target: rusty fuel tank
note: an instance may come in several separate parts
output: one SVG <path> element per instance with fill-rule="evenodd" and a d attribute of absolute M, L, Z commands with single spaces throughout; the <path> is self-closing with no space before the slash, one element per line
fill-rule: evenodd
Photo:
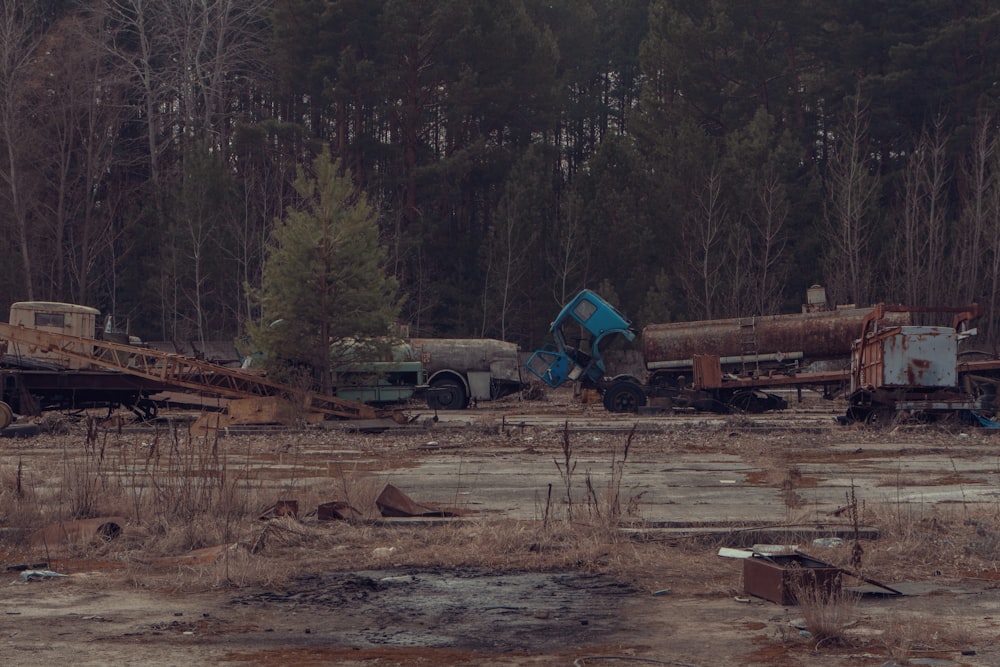
<path fill-rule="evenodd" d="M 491 372 L 494 379 L 519 380 L 518 348 L 516 344 L 494 339 L 454 339 L 432 338 L 411 338 L 410 343 L 416 356 L 423 364 L 429 376 L 440 370 L 450 369 L 462 372 Z"/>
<path fill-rule="evenodd" d="M 642 347 L 647 368 L 651 370 L 688 367 L 693 356 L 702 354 L 717 355 L 722 358 L 765 357 L 777 361 L 796 359 L 808 362 L 850 358 L 852 342 L 860 337 L 865 316 L 872 312 L 872 308 L 841 308 L 836 310 L 804 313 L 656 324 L 647 325 L 642 331 Z M 910 313 L 886 313 L 883 326 L 903 326 L 911 323 Z"/>

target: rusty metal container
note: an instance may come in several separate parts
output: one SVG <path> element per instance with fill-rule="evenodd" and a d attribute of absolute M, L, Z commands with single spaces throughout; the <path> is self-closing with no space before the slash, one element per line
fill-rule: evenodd
<path fill-rule="evenodd" d="M 516 381 L 520 380 L 520 370 L 518 362 L 518 348 L 516 344 L 494 339 L 463 339 L 411 338 L 410 342 L 416 357 L 421 361 L 429 376 L 440 370 L 451 369 L 463 372 L 490 372 L 493 379 Z"/>
<path fill-rule="evenodd" d="M 865 316 L 871 313 L 871 308 L 843 308 L 837 310 L 766 316 L 655 324 L 646 325 L 642 333 L 642 347 L 648 370 L 689 367 L 695 355 L 718 355 L 724 365 L 736 359 L 751 356 L 768 358 L 774 361 L 800 359 L 812 361 L 850 358 L 853 342 L 860 337 Z M 910 313 L 886 313 L 885 326 L 898 326 L 910 323 Z"/>
<path fill-rule="evenodd" d="M 815 591 L 824 596 L 835 595 L 841 591 L 841 569 L 801 554 L 788 554 L 744 559 L 743 579 L 745 593 L 783 605 L 793 605 L 797 603 L 797 592 L 807 588 Z"/>
<path fill-rule="evenodd" d="M 957 386 L 958 336 L 954 329 L 946 327 L 922 326 L 907 326 L 887 330 L 864 341 L 860 365 L 860 387 L 889 388 L 945 388 Z"/>

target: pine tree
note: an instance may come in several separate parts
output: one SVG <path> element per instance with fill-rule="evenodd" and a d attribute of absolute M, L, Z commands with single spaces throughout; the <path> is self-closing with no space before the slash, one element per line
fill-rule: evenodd
<path fill-rule="evenodd" d="M 269 373 L 277 379 L 289 381 L 298 373 L 307 373 L 325 392 L 330 390 L 331 344 L 346 339 L 366 338 L 386 335 L 398 314 L 397 281 L 385 272 L 386 251 L 379 241 L 376 215 L 364 196 L 354 189 L 349 173 L 341 174 L 339 163 L 325 150 L 312 162 L 312 173 L 308 174 L 301 167 L 294 185 L 299 197 L 298 205 L 289 207 L 284 218 L 276 221 L 273 245 L 266 260 L 262 287 L 257 294 L 262 314 L 261 324 L 251 327 L 248 333 L 255 349 L 266 356 Z"/>

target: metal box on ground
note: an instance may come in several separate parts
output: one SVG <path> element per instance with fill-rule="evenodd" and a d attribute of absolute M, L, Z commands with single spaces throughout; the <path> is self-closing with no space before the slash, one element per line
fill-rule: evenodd
<path fill-rule="evenodd" d="M 834 595 L 840 593 L 842 569 L 801 554 L 792 554 L 765 556 L 756 556 L 744 559 L 743 579 L 745 593 L 784 605 L 797 605 L 797 591 L 807 589 L 820 591 L 821 595 Z"/>

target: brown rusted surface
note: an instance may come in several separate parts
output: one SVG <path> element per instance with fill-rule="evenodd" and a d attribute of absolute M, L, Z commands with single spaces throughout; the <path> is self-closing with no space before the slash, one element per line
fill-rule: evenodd
<path fill-rule="evenodd" d="M 745 335 L 752 330 L 754 350 L 757 354 L 792 353 L 801 352 L 807 361 L 849 358 L 852 344 L 861 334 L 865 319 L 871 312 L 872 308 L 846 308 L 834 311 L 685 322 L 647 325 L 643 330 L 642 339 L 643 353 L 647 364 L 670 361 L 691 359 L 696 355 L 738 356 L 747 353 Z M 909 313 L 885 313 L 885 321 L 892 325 L 902 325 L 910 323 Z"/>
<path fill-rule="evenodd" d="M 833 595 L 840 592 L 842 571 L 836 567 L 799 554 L 748 558 L 743 561 L 744 588 L 746 593 L 783 605 L 793 605 L 797 603 L 797 590 L 812 589 L 818 591 L 823 595 Z"/>
<path fill-rule="evenodd" d="M 260 513 L 260 520 L 284 517 L 297 518 L 299 509 L 297 500 L 279 500 L 267 508 Z"/>
<path fill-rule="evenodd" d="M 47 526 L 32 535 L 29 542 L 34 546 L 39 547 L 86 542 L 99 539 L 107 541 L 119 537 L 127 521 L 122 517 L 115 516 L 60 522 Z"/>
<path fill-rule="evenodd" d="M 348 503 L 343 501 L 333 501 L 320 504 L 317 508 L 317 519 L 321 521 L 338 520 L 350 521 L 363 519 L 363 515 Z"/>
<path fill-rule="evenodd" d="M 221 559 L 226 553 L 235 551 L 239 546 L 235 543 L 218 545 L 194 550 L 182 555 L 176 556 L 159 557 L 146 559 L 137 559 L 141 562 L 161 567 L 166 566 L 171 567 L 181 565 L 203 565 L 213 563 Z"/>
<path fill-rule="evenodd" d="M 387 484 L 376 500 L 376 505 L 383 517 L 453 517 L 461 514 L 457 509 L 441 508 L 416 502 L 393 485 Z"/>

